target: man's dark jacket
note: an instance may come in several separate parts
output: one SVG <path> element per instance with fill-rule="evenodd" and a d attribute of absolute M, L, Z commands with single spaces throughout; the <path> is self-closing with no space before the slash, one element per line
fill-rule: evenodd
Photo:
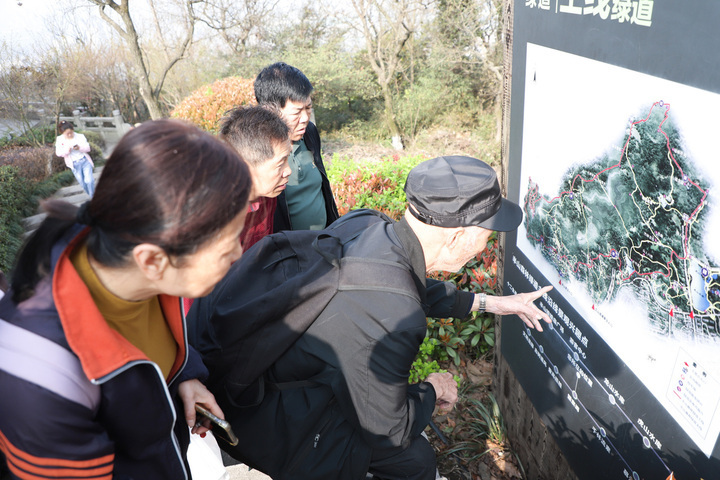
<path fill-rule="evenodd" d="M 321 155 L 321 140 L 316 126 L 310 121 L 307 126 L 303 139 L 308 149 L 312 152 L 314 163 L 320 173 L 322 178 L 321 188 L 322 194 L 324 200 L 327 220 L 326 226 L 328 226 L 337 219 L 339 215 Z M 273 231 L 278 232 L 292 229 L 285 191 L 277 197 L 277 206 L 275 211 L 274 220 Z"/>
<path fill-rule="evenodd" d="M 310 327 L 270 368 L 265 375 L 266 386 L 264 399 L 258 406 L 238 408 L 224 403 L 222 386 L 210 386 L 241 441 L 236 448 L 220 445 L 236 459 L 277 479 L 294 480 L 364 480 L 372 455 L 385 457 L 404 450 L 428 425 L 436 400 L 434 389 L 428 382 L 408 386 L 409 370 L 426 333 L 426 315 L 440 317 L 463 317 L 469 313 L 473 295 L 467 292 L 460 292 L 451 284 L 426 279 L 424 257 L 420 243 L 404 220 L 396 223 L 387 219 L 371 225 L 359 236 L 345 245 L 343 257 L 365 258 L 400 266 L 412 276 L 410 295 L 397 289 L 339 290 Z M 232 309 L 232 297 L 242 293 L 227 291 L 216 310 L 226 316 Z M 356 218 L 343 217 L 330 228 L 336 228 Z M 366 275 L 374 276 L 371 268 Z"/>

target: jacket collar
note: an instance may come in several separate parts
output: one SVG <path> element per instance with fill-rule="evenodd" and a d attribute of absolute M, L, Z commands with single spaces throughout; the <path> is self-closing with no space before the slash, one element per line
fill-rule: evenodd
<path fill-rule="evenodd" d="M 85 373 L 90 380 L 97 380 L 121 368 L 131 362 L 149 360 L 145 354 L 109 326 L 95 305 L 89 291 L 77 273 L 69 258 L 70 253 L 87 235 L 90 229 L 86 228 L 72 239 L 62 251 L 55 265 L 52 282 L 52 291 L 55 304 L 69 346 L 79 358 Z M 184 363 L 187 351 L 185 328 L 179 298 L 165 295 L 158 295 L 160 304 L 171 331 L 178 345 L 178 352 L 169 377 L 173 378 Z"/>
<path fill-rule="evenodd" d="M 413 278 L 421 298 L 421 303 L 426 304 L 426 267 L 424 255 L 421 245 L 417 237 L 409 225 L 404 217 L 401 220 L 393 224 L 393 228 L 403 247 L 409 255 L 409 260 L 412 268 Z"/>

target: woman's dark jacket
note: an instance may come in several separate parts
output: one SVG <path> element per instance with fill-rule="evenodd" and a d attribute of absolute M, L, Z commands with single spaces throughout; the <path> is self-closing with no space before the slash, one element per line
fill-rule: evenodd
<path fill-rule="evenodd" d="M 109 326 L 95 305 L 89 291 L 70 262 L 69 254 L 85 236 L 79 226 L 72 229 L 52 248 L 52 271 L 38 284 L 32 297 L 18 304 L 13 303 L 11 290 L 0 302 L 0 445 L 14 478 L 42 479 L 49 478 L 111 480 L 186 479 L 190 476 L 186 458 L 189 435 L 182 404 L 177 392 L 179 383 L 194 378 L 204 379 L 208 375 L 198 353 L 187 345 L 185 320 L 178 297 L 159 295 L 162 310 L 179 348 L 168 381 L 155 363 Z"/>

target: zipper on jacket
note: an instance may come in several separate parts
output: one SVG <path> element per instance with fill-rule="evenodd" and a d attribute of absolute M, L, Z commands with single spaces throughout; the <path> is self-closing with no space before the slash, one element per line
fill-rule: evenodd
<path fill-rule="evenodd" d="M 327 430 L 332 419 L 333 405 L 335 402 L 334 396 L 330 403 L 326 407 L 325 411 L 319 423 L 319 428 L 316 434 L 312 437 L 312 441 L 307 443 L 295 456 L 288 467 L 288 472 L 294 472 L 301 462 L 306 459 L 311 450 L 317 449 L 320 440 L 325 431 Z"/>
<path fill-rule="evenodd" d="M 184 475 L 183 480 L 188 480 L 189 476 L 180 448 L 179 442 L 175 434 L 174 429 L 175 425 L 178 421 L 176 409 L 168 388 L 167 384 L 160 368 L 157 364 L 148 360 L 131 361 L 122 367 L 99 379 L 92 379 L 91 382 L 97 385 L 101 385 L 118 375 L 133 367 L 143 364 L 148 364 L 154 368 L 158 376 L 172 414 L 172 427 L 170 431 L 170 436 L 178 460 L 182 468 Z"/>

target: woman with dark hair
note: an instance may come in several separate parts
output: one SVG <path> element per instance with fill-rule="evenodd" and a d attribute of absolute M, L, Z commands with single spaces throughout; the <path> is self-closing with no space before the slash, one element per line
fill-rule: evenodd
<path fill-rule="evenodd" d="M 58 131 L 60 134 L 56 139 L 55 145 L 56 151 L 56 155 L 64 158 L 66 166 L 71 169 L 76 179 L 87 195 L 92 197 L 94 192 L 94 181 L 93 172 L 94 164 L 89 154 L 91 148 L 85 136 L 75 132 L 72 123 L 65 121 L 61 121 L 58 125 Z"/>
<path fill-rule="evenodd" d="M 124 135 L 107 162 L 93 199 L 79 208 L 59 200 L 45 204 L 48 217 L 26 243 L 13 271 L 10 291 L 0 302 L 0 449 L 6 455 L 12 478 L 172 479 L 189 479 L 186 455 L 190 426 L 196 434 L 206 429 L 195 426 L 195 403 L 224 417 L 213 396 L 200 381 L 208 374 L 197 353 L 187 344 L 185 320 L 178 296 L 197 297 L 206 295 L 241 255 L 240 239 L 252 184 L 248 168 L 231 147 L 192 126 L 173 120 L 148 122 Z"/>

